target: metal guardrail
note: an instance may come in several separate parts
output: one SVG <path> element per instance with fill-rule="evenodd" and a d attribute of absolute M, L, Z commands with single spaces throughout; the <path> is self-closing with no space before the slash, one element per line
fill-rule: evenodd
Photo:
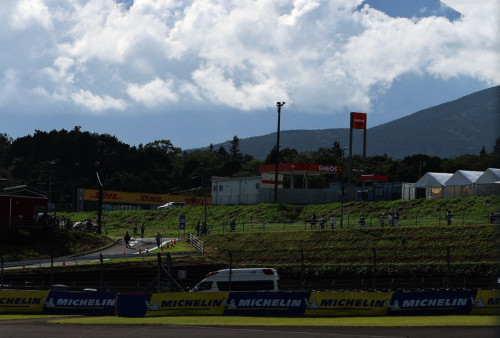
<path fill-rule="evenodd" d="M 198 253 L 199 253 L 203 254 L 204 250 L 204 243 L 194 235 L 190 233 L 189 234 L 188 239 L 189 243 L 195 247 L 198 251 Z"/>
<path fill-rule="evenodd" d="M 101 262 L 101 256 L 103 261 L 110 261 L 114 259 L 116 260 L 126 258 L 136 258 L 140 257 L 144 259 L 147 257 L 157 257 L 158 251 L 154 251 L 151 253 L 117 254 L 109 255 L 100 255 L 99 253 L 95 253 L 95 257 L 91 255 L 68 257 L 60 257 L 51 259 L 49 258 L 46 259 L 30 260 L 11 262 L 2 262 L 2 268 L 38 267 L 63 266 L 75 266 L 81 264 L 96 262 Z M 198 254 L 199 250 L 188 250 L 186 251 L 179 251 L 167 252 L 171 255 L 185 255 Z M 167 253 L 161 253 L 162 256 L 166 256 Z"/>

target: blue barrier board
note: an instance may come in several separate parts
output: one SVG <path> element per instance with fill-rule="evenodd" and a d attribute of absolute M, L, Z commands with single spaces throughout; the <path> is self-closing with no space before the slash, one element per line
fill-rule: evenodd
<path fill-rule="evenodd" d="M 115 293 L 109 292 L 95 292 L 93 291 L 87 292 L 53 291 L 50 291 L 47 297 L 43 299 L 44 302 L 43 313 L 73 314 L 92 315 L 113 315 L 115 307 Z"/>
<path fill-rule="evenodd" d="M 151 298 L 152 294 L 151 293 L 143 294 L 125 294 L 119 293 L 116 297 L 117 306 L 116 307 L 116 315 L 122 317 L 145 317 Z"/>
<path fill-rule="evenodd" d="M 266 315 L 279 316 L 296 316 L 303 315 L 311 292 L 230 292 L 229 296 L 225 305 L 224 315 L 251 315 L 262 316 Z"/>
<path fill-rule="evenodd" d="M 395 292 L 388 306 L 388 315 L 447 315 L 470 314 L 472 306 L 472 302 L 476 294 L 476 290 L 465 291 L 457 290 L 448 290 L 444 291 L 433 291 L 411 292 Z"/>

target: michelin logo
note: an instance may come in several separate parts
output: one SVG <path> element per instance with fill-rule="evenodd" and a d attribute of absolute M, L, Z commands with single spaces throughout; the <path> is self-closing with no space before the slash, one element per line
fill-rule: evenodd
<path fill-rule="evenodd" d="M 227 309 L 243 308 L 286 308 L 301 307 L 303 303 L 303 299 L 269 299 L 261 298 L 259 299 L 241 299 L 236 303 L 236 299 L 232 299 L 229 303 L 225 301 L 225 305 Z"/>
<path fill-rule="evenodd" d="M 151 305 L 146 299 L 145 303 L 146 303 L 147 310 L 152 311 L 159 311 L 160 309 L 157 302 L 158 301 L 154 301 Z"/>
<path fill-rule="evenodd" d="M 469 299 L 467 298 L 430 298 L 428 299 L 404 299 L 401 305 L 397 299 L 391 303 L 386 299 L 386 303 L 389 309 L 393 311 L 398 310 L 404 309 L 427 308 L 445 308 L 456 307 L 467 306 Z"/>
<path fill-rule="evenodd" d="M 56 307 L 113 307 L 115 304 L 115 298 L 109 299 L 101 299 L 97 298 L 97 299 L 92 298 L 88 299 L 83 299 L 61 298 L 57 298 L 57 301 L 54 301 L 54 298 L 47 299 L 43 296 L 43 302 L 45 307 L 53 308 Z"/>

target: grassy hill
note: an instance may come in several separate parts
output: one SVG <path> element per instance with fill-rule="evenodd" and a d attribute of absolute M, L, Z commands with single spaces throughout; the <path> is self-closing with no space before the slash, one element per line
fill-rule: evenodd
<path fill-rule="evenodd" d="M 344 227 L 348 228 L 357 227 L 359 218 L 362 214 L 366 218 L 367 225 L 376 225 L 379 214 L 399 211 L 401 218 L 402 225 L 412 226 L 419 225 L 439 225 L 444 223 L 444 215 L 448 209 L 455 215 L 455 223 L 465 225 L 488 224 L 488 215 L 492 212 L 500 212 L 500 196 L 490 196 L 455 199 L 446 199 L 434 201 L 424 199 L 369 202 L 352 202 L 344 203 Z M 308 227 L 308 220 L 314 212 L 317 216 L 334 214 L 338 220 L 341 214 L 341 203 L 336 203 L 319 205 L 297 206 L 278 204 L 265 204 L 242 206 L 207 206 L 206 219 L 214 234 L 226 232 L 230 221 L 234 218 L 238 225 L 237 231 L 278 230 L 299 230 Z M 130 233 L 134 226 L 144 224 L 146 228 L 146 236 L 153 237 L 158 230 L 165 236 L 174 236 L 178 234 L 179 215 L 184 214 L 186 219 L 186 232 L 194 232 L 198 222 L 203 222 L 205 218 L 205 208 L 201 206 L 187 206 L 189 207 L 158 210 L 132 210 L 103 212 L 103 219 L 104 229 L 109 236 L 121 237 L 127 229 Z M 97 212 L 84 212 L 80 213 L 59 214 L 70 218 L 73 222 L 88 219 L 96 221 L 97 217 Z"/>
<path fill-rule="evenodd" d="M 444 278 L 451 278 L 460 283 L 474 279 L 489 286 L 498 277 L 499 226 L 488 224 L 487 214 L 499 210 L 500 196 L 435 201 L 423 200 L 383 202 L 354 202 L 345 204 L 345 221 L 344 228 L 310 230 L 309 217 L 313 211 L 318 215 L 338 214 L 341 208 L 339 204 L 298 206 L 267 204 L 252 206 L 212 206 L 208 208 L 207 219 L 212 228 L 211 234 L 201 238 L 205 245 L 205 254 L 174 258 L 174 265 L 197 272 L 192 282 L 199 281 L 203 273 L 219 268 L 228 267 L 231 260 L 233 267 L 256 266 L 271 266 L 278 269 L 282 278 L 284 289 L 296 289 L 301 278 L 307 279 L 307 288 L 326 289 L 335 280 L 338 284 L 343 279 L 348 284 L 357 281 L 370 280 L 376 273 L 378 285 L 389 288 L 392 279 L 410 278 L 415 285 L 415 278 L 436 278 L 442 287 Z M 112 241 L 109 237 L 73 231 L 41 232 L 18 231 L 4 233 L 0 238 L 0 251 L 5 261 L 74 254 L 103 246 Z M 178 219 L 180 212 L 186 215 L 188 231 L 194 232 L 195 223 L 204 219 L 204 207 L 188 207 L 183 209 L 104 212 L 104 221 L 110 237 L 121 237 L 125 230 L 130 230 L 136 224 L 146 224 L 146 236 L 152 237 L 158 229 L 165 237 L 178 235 Z M 399 210 L 402 218 L 402 226 L 382 227 L 377 224 L 377 217 L 380 213 Z M 89 218 L 95 221 L 96 213 L 65 214 L 75 221 Z M 451 226 L 446 225 L 442 216 L 447 208 L 455 212 L 455 220 Z M 373 218 L 373 223 L 361 228 L 356 221 L 360 214 Z M 234 218 L 238 223 L 236 233 L 228 232 L 227 223 Z M 147 261 L 133 263 L 150 267 L 155 265 Z M 118 263 L 116 269 L 122 269 Z M 58 245 L 55 251 L 55 241 Z"/>

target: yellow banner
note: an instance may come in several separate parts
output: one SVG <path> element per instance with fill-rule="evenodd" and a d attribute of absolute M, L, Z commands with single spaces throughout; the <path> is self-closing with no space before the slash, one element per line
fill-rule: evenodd
<path fill-rule="evenodd" d="M 500 290 L 478 290 L 475 298 L 472 303 L 472 307 L 471 314 L 474 315 L 500 315 Z"/>
<path fill-rule="evenodd" d="M 47 298 L 49 291 L 29 291 L 7 290 L 0 290 L 0 313 L 42 313 L 43 311 L 44 300 Z"/>
<path fill-rule="evenodd" d="M 305 311 L 305 316 L 381 316 L 387 314 L 387 303 L 391 301 L 392 292 L 311 292 L 307 307 Z"/>
<path fill-rule="evenodd" d="M 124 192 L 108 190 L 104 190 L 103 202 L 108 203 L 146 204 L 151 205 L 162 205 L 168 202 L 184 202 L 189 205 L 204 205 L 204 199 L 190 196 L 161 194 L 139 193 Z M 99 191 L 95 189 L 84 189 L 83 195 L 84 201 L 98 201 L 99 197 Z M 210 199 L 207 198 L 207 204 L 210 204 Z"/>
<path fill-rule="evenodd" d="M 187 293 L 162 293 L 152 294 L 150 302 L 147 305 L 147 309 L 146 316 L 190 315 L 222 315 L 224 311 L 225 305 L 229 292 L 191 292 Z"/>

